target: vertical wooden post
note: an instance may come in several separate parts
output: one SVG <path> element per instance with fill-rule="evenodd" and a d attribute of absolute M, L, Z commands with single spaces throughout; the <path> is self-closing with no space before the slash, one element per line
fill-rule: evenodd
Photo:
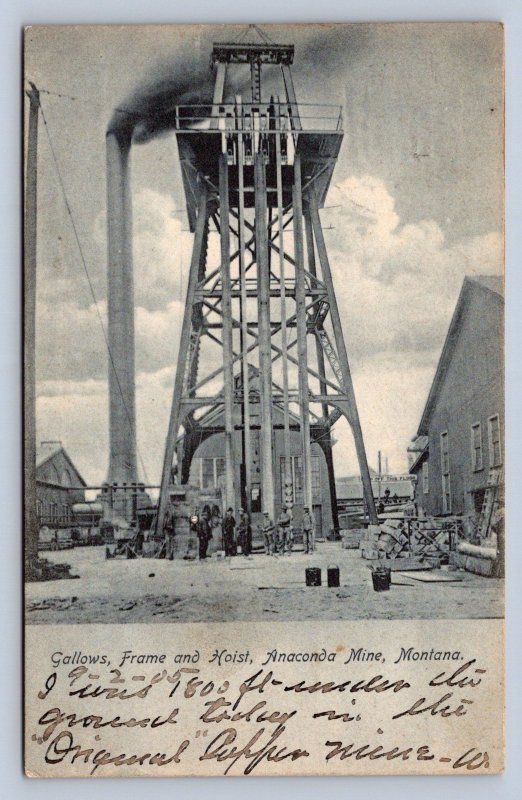
<path fill-rule="evenodd" d="M 219 124 L 219 106 L 223 101 L 224 88 L 227 69 L 227 64 L 223 62 L 219 62 L 217 68 L 216 82 L 214 87 L 213 102 L 210 126 L 213 129 L 217 129 Z"/>
<path fill-rule="evenodd" d="M 246 509 L 249 516 L 251 512 L 251 471 L 252 455 L 250 409 L 250 383 L 248 353 L 248 326 L 247 299 L 245 254 L 245 209 L 244 186 L 244 146 L 242 130 L 242 109 L 241 98 L 237 97 L 236 101 L 238 109 L 238 146 L 237 155 L 238 177 L 239 246 L 240 305 L 240 322 L 242 361 L 243 405 L 243 437 L 244 447 L 243 451 L 245 483 Z"/>
<path fill-rule="evenodd" d="M 38 557 L 38 534 L 36 486 L 36 450 L 35 329 L 37 262 L 37 160 L 38 138 L 39 93 L 33 84 L 31 89 L 28 93 L 29 105 L 28 143 L 26 161 L 24 238 L 24 339 L 23 343 L 24 367 L 24 549 L 25 573 L 27 580 L 33 577 L 32 572 Z"/>
<path fill-rule="evenodd" d="M 232 321 L 232 310 L 230 272 L 229 184 L 228 177 L 228 163 L 226 154 L 221 154 L 219 162 L 219 187 L 221 262 L 223 339 L 223 359 L 225 435 L 225 459 L 226 503 L 225 508 L 236 506 L 235 489 L 235 468 L 233 436 L 234 432 L 233 415 L 234 391 L 232 362 L 233 354 Z"/>
<path fill-rule="evenodd" d="M 300 156 L 296 154 L 294 162 L 293 213 L 296 285 L 296 330 L 297 334 L 299 399 L 303 461 L 304 506 L 312 512 L 311 453 L 309 403 L 307 340 L 306 297 L 302 219 L 303 212 Z"/>
<path fill-rule="evenodd" d="M 274 513 L 274 491 L 272 429 L 272 383 L 270 305 L 270 279 L 268 257 L 267 207 L 265 162 L 263 153 L 256 153 L 254 169 L 255 205 L 256 265 L 257 263 L 259 360 L 261 399 L 261 429 L 260 433 L 262 505 L 263 512 L 268 512 L 272 520 Z"/>
<path fill-rule="evenodd" d="M 281 153 L 281 133 L 277 131 L 275 135 L 276 145 L 276 169 L 278 216 L 278 231 L 280 286 L 282 353 L 283 395 L 283 413 L 285 472 L 285 502 L 287 498 L 287 491 L 292 490 L 292 505 L 293 503 L 292 471 L 290 457 L 290 432 L 288 392 L 289 388 L 288 367 L 287 315 L 286 298 L 284 244 L 283 199 Z"/>

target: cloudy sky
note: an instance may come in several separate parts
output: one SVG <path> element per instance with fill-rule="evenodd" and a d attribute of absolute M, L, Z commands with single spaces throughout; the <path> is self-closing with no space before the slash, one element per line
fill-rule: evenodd
<path fill-rule="evenodd" d="M 406 446 L 414 436 L 464 275 L 502 272 L 502 123 L 503 119 L 501 32 L 497 25 L 464 24 L 390 25 L 266 26 L 272 40 L 296 43 L 294 78 L 299 101 L 343 104 L 345 136 L 323 219 L 340 306 L 370 465 L 375 465 L 379 448 L 388 458 L 391 471 L 406 469 Z M 97 484 L 106 478 L 108 459 L 107 355 L 103 334 L 60 189 L 50 147 L 50 135 L 104 324 L 106 311 L 105 132 L 114 108 L 128 108 L 137 94 L 155 85 L 181 87 L 206 84 L 211 77 L 208 66 L 212 41 L 235 40 L 245 27 L 164 27 L 33 28 L 27 35 L 26 78 L 38 84 L 47 125 L 40 127 L 37 321 L 38 439 L 61 439 L 88 483 Z M 158 482 L 170 405 L 190 247 L 176 147 L 173 135 L 163 134 L 132 148 L 135 277 L 138 445 L 148 482 Z M 338 474 L 354 473 L 356 465 L 349 429 L 339 422 L 335 455 Z"/>

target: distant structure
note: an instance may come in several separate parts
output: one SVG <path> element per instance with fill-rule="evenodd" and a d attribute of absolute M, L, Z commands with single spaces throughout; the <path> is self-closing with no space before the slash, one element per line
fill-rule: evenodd
<path fill-rule="evenodd" d="M 218 408 L 209 411 L 200 418 L 196 429 L 185 434 L 178 440 L 178 450 L 186 459 L 181 458 L 181 483 L 197 487 L 203 491 L 214 489 L 225 491 L 225 441 L 223 409 Z M 317 530 L 329 534 L 338 525 L 337 509 L 332 509 L 328 465 L 324 451 L 317 440 L 311 443 L 311 456 L 312 509 Z M 294 519 L 299 526 L 304 497 L 302 450 L 299 418 L 290 412 L 290 468 L 292 492 L 291 502 L 296 511 Z M 284 417 L 282 409 L 276 406 L 273 410 L 274 445 L 273 460 L 275 465 L 274 478 L 275 508 L 277 516 L 288 499 L 286 492 L 286 459 L 283 436 L 277 434 L 283 431 Z M 250 510 L 254 516 L 261 511 L 261 496 L 259 402 L 252 405 L 251 421 L 252 429 L 252 450 Z M 241 486 L 242 453 L 241 408 L 237 407 L 234 412 L 235 426 L 233 448 L 235 456 L 234 468 L 236 484 Z M 251 366 L 249 380 L 250 389 L 253 394 L 259 392 L 259 372 Z M 241 392 L 242 377 L 238 375 L 235 379 L 235 391 Z M 246 507 L 246 498 L 243 493 L 240 503 Z M 192 441 L 186 441 L 186 437 L 191 437 Z"/>
<path fill-rule="evenodd" d="M 410 474 L 416 478 L 415 499 L 418 508 L 431 515 L 470 514 L 479 513 L 482 507 L 490 469 L 503 467 L 504 414 L 503 405 L 503 362 L 504 302 L 502 278 L 494 276 L 465 278 L 414 442 L 409 448 Z"/>
<path fill-rule="evenodd" d="M 413 499 L 414 491 L 414 478 L 408 474 L 403 475 L 383 474 L 380 479 L 376 471 L 370 468 L 371 481 L 374 497 L 384 499 L 387 490 L 390 498 L 396 497 L 401 503 Z M 336 480 L 336 490 L 339 507 L 353 503 L 362 503 L 364 497 L 363 488 L 360 476 L 338 476 Z"/>
<path fill-rule="evenodd" d="M 75 504 L 85 502 L 85 489 L 86 483 L 64 448 L 61 441 L 43 441 L 36 449 L 36 503 L 38 528 L 44 525 L 51 527 L 65 527 L 73 524 L 73 513 L 72 509 Z"/>

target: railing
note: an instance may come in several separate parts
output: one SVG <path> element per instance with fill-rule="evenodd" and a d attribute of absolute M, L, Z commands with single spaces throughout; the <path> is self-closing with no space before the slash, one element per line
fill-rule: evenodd
<path fill-rule="evenodd" d="M 342 133 L 343 123 L 342 105 L 275 103 L 229 103 L 176 106 L 174 110 L 174 130 L 186 133 L 218 132 L 230 134 L 271 133 L 288 133 L 301 131 L 307 133 Z"/>

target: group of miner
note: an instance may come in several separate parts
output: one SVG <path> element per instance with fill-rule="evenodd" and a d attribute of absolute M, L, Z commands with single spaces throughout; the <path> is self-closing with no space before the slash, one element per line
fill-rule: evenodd
<path fill-rule="evenodd" d="M 293 551 L 294 531 L 292 515 L 288 509 L 283 507 L 276 521 L 271 518 L 269 512 L 264 512 L 262 527 L 265 554 L 272 556 L 289 554 Z M 234 516 L 233 508 L 229 507 L 223 520 L 223 540 L 225 556 L 235 556 L 240 551 L 244 556 L 249 556 L 252 550 L 252 536 L 249 515 L 240 507 L 237 522 Z M 309 508 L 305 506 L 302 520 L 303 542 L 303 549 L 306 554 L 314 551 L 314 522 Z"/>
<path fill-rule="evenodd" d="M 217 505 L 212 508 L 206 505 L 200 514 L 196 510 L 190 518 L 190 529 L 197 536 L 199 560 L 206 560 L 209 543 L 213 538 L 213 530 L 221 524 L 223 540 L 222 545 L 226 558 L 241 555 L 248 557 L 252 552 L 252 529 L 248 513 L 242 508 L 238 509 L 237 520 L 232 507 L 228 508 L 222 520 Z M 262 524 L 258 529 L 263 534 L 264 550 L 265 554 L 271 556 L 290 555 L 294 550 L 294 538 L 295 528 L 291 510 L 283 507 L 275 522 L 268 512 L 264 512 Z M 305 506 L 303 511 L 301 527 L 303 538 L 303 553 L 312 553 L 315 548 L 314 520 L 309 508 Z M 175 533 L 174 514 L 168 513 L 165 519 L 164 528 L 166 543 L 166 558 L 172 558 Z"/>

